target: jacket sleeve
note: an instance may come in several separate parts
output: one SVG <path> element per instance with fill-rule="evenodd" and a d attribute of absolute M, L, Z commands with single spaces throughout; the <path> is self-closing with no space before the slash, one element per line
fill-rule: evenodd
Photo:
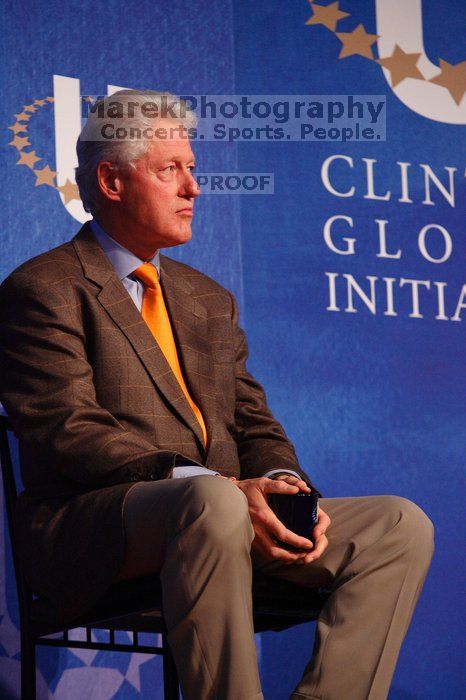
<path fill-rule="evenodd" d="M 299 474 L 310 487 L 320 494 L 305 472 L 300 468 L 295 451 L 283 428 L 274 418 L 268 406 L 263 388 L 251 375 L 246 368 L 248 353 L 247 343 L 244 331 L 238 325 L 238 310 L 236 300 L 231 295 L 232 305 L 232 318 L 236 360 L 236 403 L 235 416 L 236 438 L 241 467 L 242 478 L 253 478 L 262 476 L 272 470 L 291 470 Z"/>
<path fill-rule="evenodd" d="M 60 476 L 89 488 L 98 488 L 131 481 L 166 478 L 178 462 L 193 462 L 175 452 L 160 449 L 123 427 L 115 417 L 98 403 L 93 382 L 93 372 L 87 356 L 86 339 L 78 302 L 66 297 L 66 290 L 31 279 L 24 273 L 14 273 L 0 286 L 0 397 L 17 435 L 27 446 L 28 453 L 39 463 L 49 465 L 50 475 L 58 472 Z"/>

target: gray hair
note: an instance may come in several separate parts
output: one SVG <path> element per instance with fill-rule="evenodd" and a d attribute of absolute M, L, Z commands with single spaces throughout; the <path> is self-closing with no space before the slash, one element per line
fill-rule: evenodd
<path fill-rule="evenodd" d="M 153 123 L 158 118 L 165 118 L 178 122 L 187 133 L 197 125 L 196 115 L 183 100 L 170 93 L 147 90 L 120 90 L 95 102 L 90 109 L 88 117 L 77 141 L 78 166 L 75 171 L 77 184 L 84 209 L 95 216 L 102 198 L 97 179 L 97 165 L 103 161 L 109 161 L 116 168 L 124 166 L 135 167 L 134 163 L 146 154 L 150 147 L 153 136 L 149 136 L 157 126 Z M 116 138 L 102 134 L 104 128 L 112 134 L 118 129 L 123 136 Z"/>

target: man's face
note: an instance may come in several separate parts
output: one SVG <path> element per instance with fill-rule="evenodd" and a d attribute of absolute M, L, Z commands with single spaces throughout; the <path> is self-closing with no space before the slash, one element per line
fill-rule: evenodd
<path fill-rule="evenodd" d="M 195 163 L 194 156 L 188 138 L 180 136 L 177 123 L 170 120 L 159 119 L 156 127 L 174 131 L 174 138 L 154 139 L 148 152 L 135 163 L 135 167 L 126 167 L 119 170 L 121 193 L 118 209 L 119 216 L 124 223 L 125 236 L 126 240 L 121 242 L 141 257 L 141 251 L 145 253 L 144 257 L 150 257 L 156 249 L 178 245 L 190 241 L 194 201 L 200 192 L 192 173 Z"/>

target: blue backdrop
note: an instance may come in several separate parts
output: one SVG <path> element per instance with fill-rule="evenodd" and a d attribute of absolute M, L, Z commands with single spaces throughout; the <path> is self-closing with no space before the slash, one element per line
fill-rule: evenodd
<path fill-rule="evenodd" d="M 200 172 L 274 172 L 275 195 L 200 197 L 190 246 L 169 252 L 217 278 L 237 295 L 250 344 L 250 368 L 267 388 L 270 404 L 296 446 L 302 465 L 327 496 L 395 493 L 416 501 L 436 525 L 436 552 L 430 574 L 401 653 L 390 696 L 391 700 L 459 698 L 464 684 L 458 609 L 461 604 L 461 477 L 465 442 L 464 315 L 464 126 L 460 126 L 460 70 L 452 74 L 448 68 L 464 61 L 464 4 L 457 0 L 440 5 L 430 0 L 422 5 L 425 56 L 420 57 L 421 74 L 402 60 L 399 85 L 374 59 L 388 56 L 389 22 L 382 23 L 388 0 L 341 2 L 339 21 L 319 23 L 319 7 L 306 2 L 167 0 L 134 4 L 79 1 L 41 6 L 27 2 L 3 7 L 3 99 L 0 110 L 3 133 L 2 181 L 3 211 L 1 278 L 27 258 L 71 238 L 80 226 L 64 206 L 68 191 L 57 192 L 52 172 L 56 169 L 53 101 L 53 75 L 79 79 L 81 93 L 105 94 L 108 85 L 169 90 L 179 94 L 302 95 L 387 95 L 387 141 L 374 142 L 288 142 L 196 143 Z M 39 698 L 162 698 L 159 660 L 144 656 L 53 650 L 39 656 Z M 309 625 L 279 634 L 263 634 L 257 640 L 265 697 L 280 700 L 293 688 L 312 647 L 313 629 Z M 0 697 L 18 697 L 19 677 L 17 608 L 8 545 L 0 553 L 6 567 L 0 586 Z M 418 0 L 406 0 L 398 23 L 401 48 L 411 54 Z M 358 42 L 355 55 L 338 56 L 359 23 L 366 33 L 382 37 L 369 48 Z M 330 218 L 337 216 L 328 239 L 322 234 Z M 322 167 L 334 155 L 327 180 Z M 417 286 L 419 310 L 412 300 Z"/>

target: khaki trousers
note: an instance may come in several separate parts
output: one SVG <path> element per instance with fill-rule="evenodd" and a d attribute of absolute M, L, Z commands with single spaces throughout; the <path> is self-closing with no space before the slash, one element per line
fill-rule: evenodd
<path fill-rule="evenodd" d="M 328 531 L 329 547 L 318 560 L 306 565 L 262 561 L 250 553 L 254 532 L 249 516 L 247 499 L 234 483 L 222 478 L 204 475 L 184 479 L 139 482 L 128 492 L 124 506 L 126 556 L 119 580 L 160 571 L 169 643 L 173 652 L 185 700 L 258 700 L 262 698 L 253 629 L 251 590 L 253 568 L 309 587 L 326 586 L 333 590 L 318 619 L 312 654 L 299 683 L 289 697 L 293 699 L 346 700 L 384 700 L 387 696 L 401 645 L 426 576 L 433 552 L 433 526 L 423 511 L 411 501 L 398 496 L 375 496 L 352 498 L 322 498 L 319 503 L 333 521 Z"/>

